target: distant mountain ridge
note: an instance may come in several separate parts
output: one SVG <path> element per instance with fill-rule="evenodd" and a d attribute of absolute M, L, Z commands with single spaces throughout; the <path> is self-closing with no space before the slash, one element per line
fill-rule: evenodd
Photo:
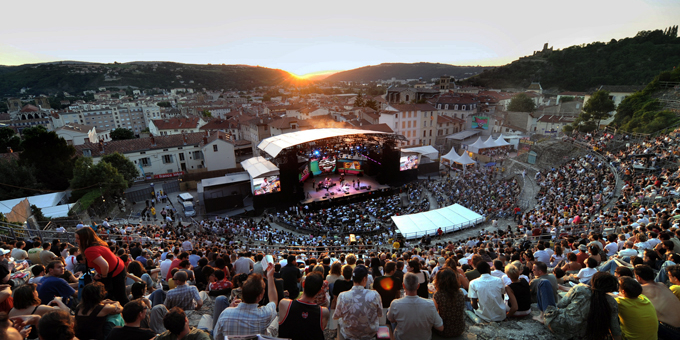
<path fill-rule="evenodd" d="M 484 71 L 480 74 L 467 80 L 464 84 L 496 88 L 526 88 L 533 82 L 540 82 L 543 89 L 553 89 L 557 91 L 589 91 L 600 85 L 645 85 L 661 72 L 672 68 L 680 63 L 680 39 L 677 35 L 678 27 L 674 26 L 664 30 L 644 31 L 638 32 L 636 36 L 617 40 L 612 38 L 608 43 L 596 42 L 573 46 L 559 50 L 545 49 L 527 57 L 523 57 L 507 65 Z"/>
<path fill-rule="evenodd" d="M 417 79 L 421 78 L 428 83 L 432 78 L 438 78 L 444 75 L 452 76 L 456 79 L 460 79 L 470 77 L 492 67 L 474 66 L 460 66 L 438 63 L 420 62 L 422 63 L 386 63 L 362 67 L 350 70 L 334 73 L 323 80 L 328 82 L 339 81 L 368 82 L 382 80 L 388 80 L 392 78 L 401 79 Z"/>
<path fill-rule="evenodd" d="M 13 96 L 19 94 L 22 88 L 28 88 L 27 94 L 53 94 L 65 91 L 75 93 L 100 87 L 127 86 L 142 88 L 204 88 L 213 90 L 232 89 L 244 90 L 259 86 L 276 85 L 282 84 L 292 79 L 292 75 L 283 70 L 244 65 L 214 65 L 186 64 L 170 62 L 138 62 L 105 64 L 73 61 L 65 61 L 13 66 L 0 66 L 0 96 Z"/>

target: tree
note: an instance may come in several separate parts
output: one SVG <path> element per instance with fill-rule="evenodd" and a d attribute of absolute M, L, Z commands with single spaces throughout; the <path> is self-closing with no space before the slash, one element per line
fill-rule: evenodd
<path fill-rule="evenodd" d="M 533 112 L 535 109 L 535 102 L 525 93 L 519 93 L 511 99 L 510 103 L 508 106 L 508 111 L 521 112 Z"/>
<path fill-rule="evenodd" d="M 35 195 L 35 194 L 40 192 L 34 189 L 41 189 L 42 185 L 37 180 L 35 174 L 35 167 L 20 165 L 18 161 L 13 159 L 5 159 L 0 161 L 0 183 L 5 184 L 0 186 L 0 200 L 4 200 Z"/>
<path fill-rule="evenodd" d="M 355 97 L 354 107 L 361 107 L 365 106 L 365 102 L 362 94 L 361 92 Z"/>
<path fill-rule="evenodd" d="M 116 153 L 106 155 L 102 157 L 101 162 L 106 162 L 112 165 L 123 177 L 127 182 L 129 187 L 133 184 L 135 179 L 139 176 L 138 168 L 127 158 L 119 152 L 114 152 Z"/>
<path fill-rule="evenodd" d="M 76 162 L 73 172 L 73 177 L 70 182 L 72 189 L 77 189 L 80 191 L 86 189 L 90 190 L 98 186 L 102 189 L 102 196 L 109 197 L 122 194 L 129 185 L 125 179 L 111 163 L 102 161 L 94 165 L 91 157 L 79 157 Z"/>
<path fill-rule="evenodd" d="M 31 210 L 31 214 L 34 216 L 36 220 L 40 222 L 44 221 L 48 221 L 52 218 L 45 217 L 43 213 L 42 212 L 41 208 L 40 208 L 35 205 L 32 205 L 30 206 Z"/>
<path fill-rule="evenodd" d="M 609 92 L 604 90 L 597 90 L 586 103 L 583 108 L 583 112 L 589 114 L 587 115 L 591 118 L 587 120 L 597 121 L 597 127 L 599 127 L 602 119 L 607 119 L 611 116 L 610 112 L 614 111 L 616 107 L 613 101 L 609 96 Z"/>
<path fill-rule="evenodd" d="M 48 132 L 44 126 L 36 126 L 23 130 L 24 139 L 21 145 L 24 150 L 19 157 L 19 164 L 26 166 L 31 166 L 36 169 L 35 175 L 39 183 L 43 184 L 45 188 L 52 190 L 63 190 L 68 188 L 69 182 L 73 175 L 73 169 L 75 150 L 73 146 L 68 145 L 65 140 L 52 131 Z"/>
<path fill-rule="evenodd" d="M 167 101 L 162 101 L 157 103 L 157 106 L 161 107 L 165 107 L 167 108 L 172 107 L 171 103 Z"/>
<path fill-rule="evenodd" d="M 206 109 L 201 112 L 201 115 L 206 118 L 208 118 L 212 117 L 212 115 L 210 111 Z"/>
<path fill-rule="evenodd" d="M 367 99 L 364 106 L 372 109 L 376 111 L 380 110 L 379 109 L 379 105 L 378 102 L 372 99 Z"/>
<path fill-rule="evenodd" d="M 20 151 L 21 140 L 16 134 L 14 130 L 8 127 L 4 127 L 0 129 L 0 153 L 9 153 L 11 149 L 12 152 Z"/>
<path fill-rule="evenodd" d="M 117 128 L 113 130 L 112 130 L 110 134 L 111 137 L 113 141 L 119 140 L 123 140 L 132 139 L 136 138 L 136 137 L 133 131 L 129 129 L 123 128 Z"/>

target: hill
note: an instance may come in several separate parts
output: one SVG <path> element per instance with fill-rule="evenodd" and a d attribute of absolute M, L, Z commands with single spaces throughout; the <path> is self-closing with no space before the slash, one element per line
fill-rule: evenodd
<path fill-rule="evenodd" d="M 680 40 L 677 36 L 677 26 L 665 30 L 641 31 L 636 36 L 619 40 L 613 39 L 608 42 L 595 42 L 554 51 L 548 50 L 541 51 L 532 56 L 522 58 L 507 65 L 488 70 L 466 81 L 466 84 L 497 88 L 526 88 L 534 81 L 539 81 L 544 89 L 552 89 L 564 91 L 587 91 L 599 85 L 644 85 L 651 81 L 657 74 L 680 63 Z"/>
<path fill-rule="evenodd" d="M 339 81 L 368 82 L 382 80 L 387 80 L 392 78 L 401 79 L 417 79 L 421 78 L 425 81 L 429 81 L 433 78 L 438 78 L 444 75 L 452 76 L 456 79 L 468 78 L 492 67 L 472 66 L 457 66 L 448 64 L 432 63 L 423 63 L 385 63 L 378 65 L 368 66 L 336 73 L 323 80 L 328 82 Z"/>
<path fill-rule="evenodd" d="M 52 94 L 64 91 L 72 93 L 95 89 L 99 87 L 125 87 L 130 86 L 140 88 L 203 88 L 215 90 L 232 88 L 243 90 L 259 86 L 276 85 L 291 80 L 291 74 L 282 70 L 242 65 L 202 65 L 167 62 L 142 62 L 103 64 L 72 62 L 56 62 L 15 66 L 0 66 L 0 96 L 12 96 L 18 94 L 22 88 L 29 88 L 27 94 Z"/>

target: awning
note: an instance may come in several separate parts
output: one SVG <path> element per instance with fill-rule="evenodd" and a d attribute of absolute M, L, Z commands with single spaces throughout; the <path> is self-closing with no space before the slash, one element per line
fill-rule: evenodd
<path fill-rule="evenodd" d="M 392 216 L 392 219 L 402 235 L 406 238 L 417 238 L 427 234 L 431 235 L 435 234 L 440 227 L 444 232 L 450 232 L 473 226 L 484 221 L 485 217 L 479 214 L 458 204 L 455 204 L 450 206 L 425 212 L 415 214 L 400 216 Z"/>
<path fill-rule="evenodd" d="M 460 140 L 464 140 L 481 132 L 481 130 L 467 130 L 446 136 L 445 138 L 448 139 Z"/>
<path fill-rule="evenodd" d="M 405 149 L 402 149 L 402 152 L 414 152 L 422 155 L 427 157 L 431 159 L 435 159 L 438 157 L 439 153 L 434 147 L 430 146 L 420 146 L 422 147 L 417 147 Z"/>
<path fill-rule="evenodd" d="M 266 176 L 277 175 L 279 174 L 279 169 L 272 163 L 264 158 L 260 156 L 261 157 L 254 157 L 241 162 L 241 164 L 246 171 L 247 171 L 251 178 L 266 177 Z"/>
<path fill-rule="evenodd" d="M 241 182 L 249 181 L 250 179 L 249 173 L 245 172 L 241 172 L 239 173 L 227 174 L 223 176 L 211 178 L 201 180 L 201 183 L 204 189 L 213 186 L 217 186 L 224 185 Z"/>

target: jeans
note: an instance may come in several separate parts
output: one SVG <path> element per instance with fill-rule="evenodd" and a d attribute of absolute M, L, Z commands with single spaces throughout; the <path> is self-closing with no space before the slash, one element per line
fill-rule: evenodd
<path fill-rule="evenodd" d="M 117 275 L 113 277 L 102 278 L 99 282 L 103 283 L 107 291 L 107 298 L 112 300 L 117 301 L 123 306 L 129 302 L 128 297 L 126 291 L 126 285 L 125 283 L 127 275 L 127 271 L 124 267 L 123 270 Z"/>
<path fill-rule="evenodd" d="M 660 268 L 658 273 L 655 279 L 655 282 L 665 283 L 669 280 L 667 270 L 667 266 L 671 266 L 676 264 L 672 261 L 665 261 Z"/>
<path fill-rule="evenodd" d="M 658 339 L 665 340 L 676 339 L 680 339 L 680 329 L 678 328 L 673 327 L 661 322 L 659 322 L 658 333 L 657 332 L 658 338 Z"/>
<path fill-rule="evenodd" d="M 214 330 L 216 323 L 219 318 L 219 317 L 223 310 L 225 310 L 229 305 L 229 298 L 226 296 L 222 295 L 215 298 L 213 314 L 213 324 L 212 326 Z"/>

